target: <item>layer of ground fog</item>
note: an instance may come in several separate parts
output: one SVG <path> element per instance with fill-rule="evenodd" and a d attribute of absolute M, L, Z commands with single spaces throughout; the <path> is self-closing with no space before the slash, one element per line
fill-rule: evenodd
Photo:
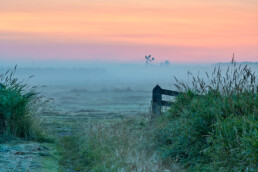
<path fill-rule="evenodd" d="M 53 143 L 47 143 L 29 142 L 17 139 L 7 143 L 0 145 L 0 171 L 108 171 L 168 171 L 167 169 L 176 171 L 180 171 L 178 167 L 172 163 L 162 162 L 160 156 L 152 149 L 151 134 L 149 134 L 152 129 L 149 124 L 149 109 L 151 98 L 151 90 L 157 83 L 163 88 L 172 89 L 173 75 L 186 82 L 191 83 L 187 74 L 188 69 L 195 75 L 199 71 L 206 71 L 209 73 L 213 67 L 209 65 L 201 66 L 174 65 L 169 67 L 149 66 L 139 66 L 134 67 L 124 65 L 116 67 L 105 67 L 82 69 L 22 69 L 17 71 L 18 78 L 26 78 L 31 75 L 37 76 L 28 82 L 30 86 L 34 85 L 39 86 L 39 90 L 44 97 L 54 99 L 51 103 L 53 106 L 48 111 L 40 115 L 40 122 L 46 135 L 55 140 Z M 7 69 L 0 69 L 0 73 L 4 73 Z M 257 72 L 257 65 L 255 69 Z"/>

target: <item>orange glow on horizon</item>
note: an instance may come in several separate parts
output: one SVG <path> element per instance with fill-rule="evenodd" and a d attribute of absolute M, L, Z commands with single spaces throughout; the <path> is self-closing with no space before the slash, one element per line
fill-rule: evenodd
<path fill-rule="evenodd" d="M 165 0 L 144 0 L 139 2 L 135 0 L 131 1 L 127 0 L 122 1 L 114 0 L 107 1 L 101 0 L 94 2 L 87 0 L 67 0 L 63 1 L 59 0 L 37 0 L 32 2 L 28 0 L 22 2 L 15 0 L 10 2 L 2 1 L 0 8 L 0 45 L 8 41 L 24 42 L 28 44 L 39 43 L 53 43 L 60 44 L 73 43 L 85 45 L 86 44 L 93 44 L 103 46 L 106 44 L 118 44 L 146 46 L 150 45 L 156 47 L 155 51 L 158 55 L 158 47 L 164 46 L 169 47 L 189 47 L 196 48 L 195 52 L 198 52 L 198 48 L 219 48 L 226 53 L 232 52 L 237 49 L 243 54 L 253 54 L 249 57 L 242 57 L 242 60 L 257 60 L 258 54 L 256 51 L 258 47 L 258 2 L 254 0 L 247 1 L 241 0 L 229 0 L 226 2 L 219 0 L 215 2 L 208 2 L 204 0 L 177 0 L 173 1 Z M 201 53 L 193 54 L 193 61 L 202 61 L 205 55 Z M 46 49 L 46 54 L 50 54 L 56 52 L 51 49 Z M 90 54 L 94 59 L 94 52 Z M 19 46 L 18 42 L 14 47 Z M 164 55 L 164 51 L 159 53 Z M 107 58 L 112 60 L 112 56 Z"/>

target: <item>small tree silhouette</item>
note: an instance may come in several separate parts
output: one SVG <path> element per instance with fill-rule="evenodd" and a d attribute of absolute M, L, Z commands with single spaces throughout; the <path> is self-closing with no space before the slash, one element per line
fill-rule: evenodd
<path fill-rule="evenodd" d="M 155 60 L 155 58 L 153 56 L 152 59 L 150 54 L 149 56 L 145 56 L 146 64 L 149 64 L 150 61 L 150 63 Z"/>

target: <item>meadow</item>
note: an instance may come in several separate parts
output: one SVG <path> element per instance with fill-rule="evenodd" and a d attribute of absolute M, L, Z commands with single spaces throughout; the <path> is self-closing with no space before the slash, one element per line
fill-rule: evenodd
<path fill-rule="evenodd" d="M 236 171 L 240 170 L 253 171 L 257 168 L 257 121 L 257 90 L 252 93 L 250 88 L 245 92 L 235 92 L 232 88 L 232 94 L 227 94 L 210 91 L 204 92 L 199 85 L 210 80 L 206 76 L 204 80 L 193 79 L 199 72 L 199 78 L 204 78 L 206 75 L 205 71 L 211 74 L 215 65 L 172 65 L 168 67 L 152 66 L 119 65 L 108 67 L 104 65 L 96 67 L 90 66 L 83 68 L 18 68 L 13 78 L 4 82 L 5 78 L 0 82 L 9 87 L 10 93 L 1 92 L 1 98 L 8 94 L 9 104 L 5 104 L 10 108 L 12 113 L 2 110 L 0 115 L 14 114 L 14 118 L 22 124 L 27 125 L 14 125 L 22 128 L 7 129 L 6 125 L 2 124 L 2 142 L 0 152 L 0 166 L 7 171 L 13 169 L 41 171 L 184 171 L 190 169 L 198 171 L 204 170 L 215 171 Z M 153 118 L 150 114 L 151 92 L 156 83 L 167 89 L 186 91 L 184 95 L 177 98 L 174 105 L 161 116 Z M 221 79 L 225 77 L 228 65 L 221 66 Z M 26 80 L 17 86 L 11 83 L 14 78 L 15 82 Z M 15 98 L 20 107 L 11 103 L 12 97 Z M 257 66 L 252 66 L 253 71 L 257 71 Z M 5 72 L 7 68 L 1 68 L 1 73 Z M 16 120 L 10 119 L 10 126 Z M 31 75 L 36 75 L 32 79 L 27 79 Z M 193 72 L 188 76 L 187 71 Z M 9 72 L 5 76 L 10 76 Z"/>

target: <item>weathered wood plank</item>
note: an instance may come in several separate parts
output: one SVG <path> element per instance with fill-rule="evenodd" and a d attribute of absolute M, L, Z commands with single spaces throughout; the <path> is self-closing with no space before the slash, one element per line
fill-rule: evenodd
<path fill-rule="evenodd" d="M 179 92 L 170 90 L 162 89 L 162 94 L 172 96 L 177 96 L 182 93 Z"/>
<path fill-rule="evenodd" d="M 170 96 L 177 96 L 182 93 L 179 92 L 170 90 L 163 89 L 158 85 L 156 85 L 153 90 L 152 97 L 152 113 L 155 114 L 159 114 L 160 116 L 161 112 L 161 107 L 164 106 L 170 106 L 174 103 L 167 101 L 163 101 L 162 98 L 162 94 Z"/>
<path fill-rule="evenodd" d="M 174 102 L 164 101 L 162 99 L 161 104 L 163 106 L 171 106 L 173 103 Z"/>

